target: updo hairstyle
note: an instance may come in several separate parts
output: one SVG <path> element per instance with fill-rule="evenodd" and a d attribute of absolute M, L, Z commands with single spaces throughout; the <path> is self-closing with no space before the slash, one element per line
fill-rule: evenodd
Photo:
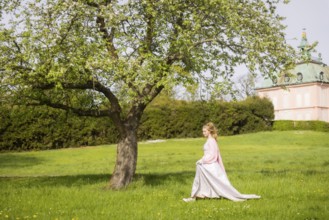
<path fill-rule="evenodd" d="M 217 135 L 218 137 L 217 133 L 217 129 L 213 123 L 211 122 L 209 122 L 202 127 L 206 129 L 210 132 L 210 133 L 212 137 L 216 140 L 217 140 Z"/>

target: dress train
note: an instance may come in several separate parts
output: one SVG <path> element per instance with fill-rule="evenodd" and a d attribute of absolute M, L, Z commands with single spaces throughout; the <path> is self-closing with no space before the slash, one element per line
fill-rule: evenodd
<path fill-rule="evenodd" d="M 197 163 L 196 168 L 196 173 L 193 184 L 192 189 L 191 197 L 196 198 L 194 197 L 207 198 L 219 198 L 223 197 L 233 201 L 243 201 L 247 199 L 258 199 L 262 197 L 254 194 L 242 194 L 235 189 L 230 182 L 224 170 L 218 162 L 208 164 L 201 164 Z"/>

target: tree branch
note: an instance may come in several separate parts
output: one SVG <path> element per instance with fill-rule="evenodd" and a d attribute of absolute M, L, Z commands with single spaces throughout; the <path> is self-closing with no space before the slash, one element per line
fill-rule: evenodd
<path fill-rule="evenodd" d="M 61 84 L 64 89 L 77 89 L 84 90 L 89 89 L 97 91 L 101 93 L 110 101 L 111 105 L 111 112 L 121 112 L 121 108 L 118 100 L 115 95 L 114 95 L 110 89 L 100 83 L 99 81 L 95 80 L 89 80 L 84 83 L 63 83 Z M 45 90 L 53 89 L 55 87 L 55 83 L 51 83 L 49 84 L 35 85 L 34 88 Z"/>
<path fill-rule="evenodd" d="M 149 92 L 151 93 L 149 93 L 150 99 L 149 98 L 150 101 L 148 103 L 152 101 L 159 93 L 160 95 L 160 93 L 164 88 L 164 86 L 160 85 L 162 86 L 160 86 L 156 88 Z"/>
<path fill-rule="evenodd" d="M 113 41 L 114 37 L 115 29 L 116 28 L 112 27 L 110 33 L 108 31 L 106 27 L 106 25 L 104 17 L 100 16 L 97 16 L 96 21 L 96 22 L 99 26 L 99 30 L 103 35 L 103 39 L 106 40 L 108 49 L 111 54 L 112 58 L 117 59 L 118 59 L 118 55 L 115 47 Z"/>
<path fill-rule="evenodd" d="M 61 35 L 61 41 L 58 43 L 61 45 L 67 37 L 74 24 L 74 23 L 76 20 L 78 16 L 77 17 L 77 13 L 71 20 L 66 32 L 62 37 Z"/>
<path fill-rule="evenodd" d="M 88 1 L 90 0 L 86 0 L 83 2 L 82 3 L 92 7 L 99 8 L 99 4 L 98 4 L 94 2 Z M 80 2 L 78 0 L 74 0 L 74 2 Z"/>
<path fill-rule="evenodd" d="M 21 49 L 17 42 L 15 41 L 17 40 L 13 40 L 14 43 L 16 48 L 17 48 L 19 53 L 21 53 Z"/>
<path fill-rule="evenodd" d="M 154 29 L 154 18 L 152 14 L 147 14 L 146 16 L 147 22 L 146 20 L 147 26 L 146 35 L 145 39 L 146 43 L 146 50 L 150 52 L 151 52 L 152 48 L 153 39 Z"/>
<path fill-rule="evenodd" d="M 109 111 L 105 110 L 88 110 L 75 108 L 59 103 L 54 103 L 49 100 L 44 99 L 42 100 L 38 100 L 38 103 L 32 103 L 26 104 L 30 106 L 35 106 L 46 105 L 53 108 L 60 109 L 67 111 L 70 111 L 80 116 L 102 117 L 107 117 L 111 116 Z"/>
<path fill-rule="evenodd" d="M 118 59 L 118 55 L 115 47 L 113 41 L 115 32 L 115 28 L 112 27 L 110 33 L 108 31 L 106 27 L 105 18 L 102 16 L 98 15 L 96 18 L 96 22 L 99 26 L 99 30 L 103 35 L 103 39 L 106 40 L 107 44 L 107 47 L 111 54 L 112 58 Z M 98 10 L 100 9 L 100 5 L 105 5 L 105 6 L 109 5 L 112 1 L 113 0 L 105 0 L 103 4 L 98 4 L 92 1 L 85 0 L 83 3 L 91 7 L 97 8 Z M 77 0 L 74 1 L 78 2 Z"/>
<path fill-rule="evenodd" d="M 88 110 L 75 108 L 59 103 L 54 103 L 49 100 L 43 99 L 37 101 L 41 102 L 36 105 L 44 104 L 49 106 L 53 108 L 57 108 L 73 112 L 78 115 L 82 116 L 103 117 L 107 116 L 111 118 L 114 123 L 121 133 L 124 132 L 123 120 L 122 122 L 121 117 L 122 110 L 118 100 L 111 90 L 103 85 L 98 81 L 90 80 L 84 83 L 62 83 L 62 87 L 65 89 L 77 89 L 84 90 L 89 89 L 97 91 L 105 95 L 111 104 L 111 108 L 108 110 Z M 55 87 L 55 83 L 49 83 L 51 84 L 36 85 L 33 87 L 38 89 L 45 90 L 53 89 Z"/>
<path fill-rule="evenodd" d="M 219 44 L 229 48 L 232 52 L 237 52 L 235 48 L 232 47 L 232 46 L 242 49 L 244 48 L 240 45 L 235 44 L 231 45 L 228 44 L 217 39 L 213 38 L 210 39 L 205 39 L 201 41 L 196 42 L 191 46 L 188 48 L 188 52 L 189 51 L 194 48 L 204 43 L 211 43 L 215 42 L 219 43 Z"/>

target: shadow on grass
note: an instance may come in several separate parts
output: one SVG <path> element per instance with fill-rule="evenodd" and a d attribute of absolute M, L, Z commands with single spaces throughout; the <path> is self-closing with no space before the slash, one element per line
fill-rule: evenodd
<path fill-rule="evenodd" d="M 0 167 L 5 168 L 11 167 L 12 168 L 16 168 L 34 166 L 40 164 L 43 162 L 44 162 L 44 160 L 37 157 L 24 155 L 14 154 L 10 155 L 12 154 L 1 155 L 0 153 Z"/>
<path fill-rule="evenodd" d="M 22 186 L 31 188 L 43 186 L 56 187 L 62 186 L 67 187 L 82 187 L 88 185 L 100 184 L 105 187 L 108 183 L 110 179 L 111 175 L 109 174 L 82 174 L 80 175 L 75 175 L 53 176 L 45 176 L 9 177 L 0 177 L 0 181 L 15 184 L 17 183 Z M 185 172 L 170 173 L 158 174 L 136 174 L 131 185 L 133 187 L 135 183 L 140 182 L 146 186 L 156 186 L 165 185 L 169 182 L 174 182 L 185 183 L 190 182 L 190 179 L 194 177 L 194 173 L 187 171 Z"/>
<path fill-rule="evenodd" d="M 137 174 L 134 179 L 136 181 L 144 181 L 144 184 L 147 185 L 155 186 L 164 185 L 170 182 L 186 183 L 187 180 L 190 181 L 190 179 L 194 177 L 195 173 L 190 171 L 184 171 L 182 172 L 171 173 L 157 174 Z"/>

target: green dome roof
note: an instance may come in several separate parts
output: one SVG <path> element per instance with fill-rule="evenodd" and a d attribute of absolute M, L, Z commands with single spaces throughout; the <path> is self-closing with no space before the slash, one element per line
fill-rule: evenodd
<path fill-rule="evenodd" d="M 277 86 L 282 86 L 296 84 L 300 84 L 314 82 L 318 82 L 329 83 L 329 67 L 322 62 L 321 55 L 320 53 L 318 58 L 311 57 L 311 52 L 315 51 L 314 49 L 318 43 L 316 42 L 310 45 L 307 41 L 306 34 L 304 31 L 302 34 L 302 39 L 300 45 L 299 45 L 301 57 L 301 62 L 297 63 L 294 69 L 288 71 L 284 73 L 278 74 L 274 74 L 272 79 L 268 78 L 264 80 L 261 87 L 265 88 Z"/>
<path fill-rule="evenodd" d="M 295 68 L 291 70 L 286 73 L 279 76 L 278 75 L 274 75 L 273 80 L 268 78 L 269 79 L 264 80 L 264 81 L 261 87 L 263 88 L 277 86 L 308 83 L 313 82 L 320 82 L 329 83 L 329 68 L 326 64 L 318 62 L 312 61 L 308 62 L 298 63 Z"/>

